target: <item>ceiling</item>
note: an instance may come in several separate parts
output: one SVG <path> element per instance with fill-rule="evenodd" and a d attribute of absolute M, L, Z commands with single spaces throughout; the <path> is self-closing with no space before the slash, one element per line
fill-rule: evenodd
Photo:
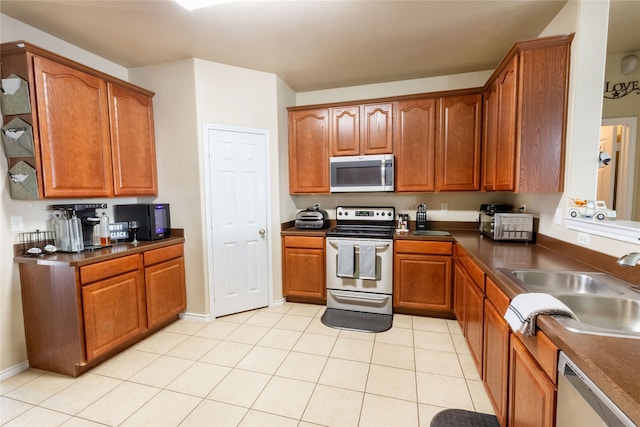
<path fill-rule="evenodd" d="M 567 0 L 478 0 L 370 1 L 364 0 L 304 1 L 240 1 L 221 4 L 189 12 L 170 0 L 0 0 L 0 12 L 127 68 L 170 62 L 193 57 L 277 74 L 296 92 L 454 74 L 495 68 L 515 41 L 537 37 Z M 636 30 L 640 17 L 640 0 L 615 0 L 611 2 L 609 53 L 622 53 L 640 50 L 640 32 Z"/>

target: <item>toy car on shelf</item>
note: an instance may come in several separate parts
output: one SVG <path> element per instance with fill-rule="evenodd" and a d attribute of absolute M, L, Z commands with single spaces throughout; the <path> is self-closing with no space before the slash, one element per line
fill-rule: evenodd
<path fill-rule="evenodd" d="M 574 206 L 571 207 L 568 214 L 573 218 L 580 216 L 588 218 L 594 218 L 598 220 L 613 219 L 617 217 L 616 210 L 608 209 L 604 201 L 596 200 L 592 200 L 572 199 Z"/>

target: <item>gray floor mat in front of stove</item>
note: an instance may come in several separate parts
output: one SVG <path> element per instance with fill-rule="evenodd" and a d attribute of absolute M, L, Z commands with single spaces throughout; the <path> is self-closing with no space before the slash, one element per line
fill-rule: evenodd
<path fill-rule="evenodd" d="M 365 332 L 382 332 L 392 328 L 393 315 L 359 312 L 339 309 L 327 308 L 320 320 L 324 325 L 335 328 Z"/>

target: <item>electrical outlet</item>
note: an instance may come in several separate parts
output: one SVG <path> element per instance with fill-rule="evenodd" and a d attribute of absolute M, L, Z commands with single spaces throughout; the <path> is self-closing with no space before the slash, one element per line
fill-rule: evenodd
<path fill-rule="evenodd" d="M 562 223 L 562 209 L 558 208 L 555 212 L 555 218 L 554 216 L 555 222 L 555 224 L 561 225 Z"/>
<path fill-rule="evenodd" d="M 15 232 L 23 231 L 24 229 L 23 217 L 21 216 L 11 216 L 10 219 L 11 225 L 11 229 L 14 233 Z"/>
<path fill-rule="evenodd" d="M 523 204 L 519 209 L 519 211 L 524 213 L 525 211 L 526 213 L 526 204 Z"/>
<path fill-rule="evenodd" d="M 578 243 L 585 246 L 589 246 L 589 234 L 580 232 L 578 234 Z"/>
<path fill-rule="evenodd" d="M 448 203 L 441 203 L 441 212 L 444 213 L 448 212 Z"/>

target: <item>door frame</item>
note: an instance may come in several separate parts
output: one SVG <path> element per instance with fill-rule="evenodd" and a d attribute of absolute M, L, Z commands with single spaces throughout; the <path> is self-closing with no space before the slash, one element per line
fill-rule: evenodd
<path fill-rule="evenodd" d="M 620 153 L 622 160 L 618 166 L 618 178 L 623 178 L 618 180 L 618 196 L 618 200 L 623 200 L 623 204 L 625 219 L 630 219 L 632 214 L 634 190 L 636 153 L 637 129 L 637 123 L 638 119 L 635 117 L 619 117 L 615 118 L 608 118 L 602 119 L 601 126 L 625 126 L 629 131 L 626 138 L 621 141 Z"/>
<path fill-rule="evenodd" d="M 267 271 L 267 285 L 268 305 L 272 306 L 273 296 L 273 260 L 271 222 L 271 210 L 272 202 L 271 198 L 270 137 L 269 130 L 265 129 L 251 128 L 204 123 L 202 128 L 203 152 L 203 164 L 204 188 L 205 192 L 204 203 L 206 254 L 205 276 L 207 281 L 206 291 L 208 294 L 209 316 L 216 318 L 215 304 L 213 256 L 214 240 L 213 219 L 212 210 L 214 205 L 211 194 L 212 188 L 211 176 L 212 172 L 211 167 L 212 163 L 211 158 L 213 152 L 209 138 L 209 132 L 218 130 L 242 133 L 250 133 L 262 135 L 265 140 L 265 146 L 266 206 Z"/>

